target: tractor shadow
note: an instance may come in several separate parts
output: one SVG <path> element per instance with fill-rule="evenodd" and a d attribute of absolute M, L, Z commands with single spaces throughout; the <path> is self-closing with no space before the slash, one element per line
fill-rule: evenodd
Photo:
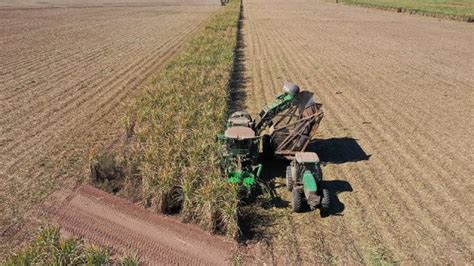
<path fill-rule="evenodd" d="M 365 161 L 370 159 L 371 155 L 367 155 L 360 145 L 358 143 L 356 139 L 348 137 L 344 137 L 340 138 L 318 139 L 313 140 L 309 145 L 306 151 L 314 152 L 318 154 L 320 161 L 324 164 L 330 163 L 335 164 L 341 164 L 350 162 L 354 162 Z"/>
<path fill-rule="evenodd" d="M 286 168 L 289 164 L 289 161 L 280 160 L 274 159 L 266 159 L 261 162 L 263 166 L 262 176 L 260 179 L 263 192 L 267 194 L 270 198 L 262 202 L 262 207 L 268 209 L 272 207 L 281 208 L 286 208 L 290 206 L 290 202 L 282 198 L 277 191 L 277 188 L 283 187 L 286 185 L 279 183 L 275 182 L 277 177 L 285 177 Z"/>

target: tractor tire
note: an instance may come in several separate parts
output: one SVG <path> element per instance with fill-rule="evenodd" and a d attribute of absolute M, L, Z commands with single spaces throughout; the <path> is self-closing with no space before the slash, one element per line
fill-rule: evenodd
<path fill-rule="evenodd" d="M 323 189 L 322 193 L 321 204 L 321 209 L 324 210 L 328 210 L 330 207 L 330 198 L 329 191 L 327 189 Z"/>
<path fill-rule="evenodd" d="M 286 188 L 290 193 L 293 189 L 293 181 L 294 183 L 292 176 L 291 166 L 287 166 L 286 171 Z"/>
<path fill-rule="evenodd" d="M 303 210 L 304 202 L 303 193 L 296 189 L 295 188 L 292 192 L 293 196 L 292 201 L 292 208 L 294 212 L 300 212 Z"/>

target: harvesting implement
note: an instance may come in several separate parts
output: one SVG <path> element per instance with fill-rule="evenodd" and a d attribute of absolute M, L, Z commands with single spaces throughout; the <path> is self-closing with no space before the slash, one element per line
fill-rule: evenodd
<path fill-rule="evenodd" d="M 239 111 L 231 114 L 227 122 L 225 133 L 218 137 L 224 145 L 224 169 L 229 182 L 239 184 L 248 191 L 255 186 L 262 170 L 262 166 L 259 162 L 261 155 L 268 158 L 277 158 L 291 160 L 292 174 L 289 180 L 292 185 L 292 191 L 306 192 L 298 194 L 302 203 L 305 195 L 308 204 L 311 208 L 322 205 L 314 203 L 323 197 L 324 190 L 319 189 L 322 175 L 320 171 L 319 162 L 315 153 L 304 152 L 309 143 L 315 135 L 320 122 L 324 114 L 321 108 L 321 104 L 314 102 L 313 93 L 306 91 L 300 91 L 299 87 L 292 83 L 284 83 L 283 92 L 270 104 L 263 108 L 255 120 L 246 111 Z M 296 212 L 302 208 L 294 208 Z"/>
<path fill-rule="evenodd" d="M 256 180 L 260 175 L 262 169 L 262 165 L 257 163 L 259 154 L 258 152 L 259 138 L 256 134 L 253 120 L 247 112 L 241 111 L 232 114 L 228 120 L 224 134 L 219 136 L 219 139 L 224 142 L 223 167 L 230 183 L 240 184 L 249 194 L 256 185 Z"/>

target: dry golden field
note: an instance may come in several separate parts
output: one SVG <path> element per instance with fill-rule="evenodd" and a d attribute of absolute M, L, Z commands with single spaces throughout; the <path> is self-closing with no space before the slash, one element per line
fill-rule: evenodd
<path fill-rule="evenodd" d="M 87 186 L 71 191 L 89 175 L 88 155 L 91 149 L 119 141 L 125 129 L 123 118 L 130 100 L 141 95 L 144 82 L 156 74 L 219 7 L 219 1 L 87 0 L 0 0 L 0 250 L 0 259 L 10 249 L 27 240 L 32 227 L 46 219 L 60 225 L 65 233 L 85 237 L 92 242 L 126 252 L 138 249 L 149 262 L 222 264 L 228 262 L 310 265 L 331 264 L 468 264 L 473 262 L 474 186 L 472 141 L 474 100 L 474 29 L 473 24 L 311 0 L 243 0 L 243 29 L 231 82 L 231 109 L 246 108 L 255 115 L 280 92 L 282 83 L 289 80 L 314 93 L 317 100 L 322 103 L 325 113 L 317 138 L 310 147 L 323 161 L 324 178 L 331 193 L 332 205 L 329 213 L 322 215 L 319 211 L 292 213 L 289 205 L 291 196 L 285 189 L 283 176 L 286 162 L 277 161 L 265 162 L 264 175 L 276 196 L 269 200 L 263 194 L 257 203 L 243 208 L 253 208 L 258 215 L 241 223 L 247 242 L 236 251 L 234 245 L 220 237 L 212 237 L 190 225 L 179 225 L 176 219 L 147 212 L 124 200 Z M 153 107 L 153 123 L 189 129 L 179 116 L 166 120 L 155 104 L 167 87 L 155 80 L 147 83 L 151 101 L 136 102 L 135 109 Z M 190 103 L 188 92 L 204 103 L 213 99 L 190 89 L 181 91 L 179 101 L 167 96 L 165 104 Z M 159 199 L 162 178 L 168 178 L 169 172 L 160 176 L 151 170 L 148 178 L 154 185 L 150 191 Z M 208 91 L 213 87 L 202 77 L 186 76 L 180 84 L 206 84 Z M 152 170 L 159 159 L 167 158 L 158 148 L 149 161 Z M 209 119 L 220 120 L 226 107 L 224 103 Z M 162 164 L 179 173 L 183 170 L 168 160 Z M 221 76 L 219 89 L 227 86 L 225 74 Z M 169 144 L 183 155 L 187 148 Z M 188 119 L 193 116 L 192 110 L 175 106 L 177 110 L 187 110 Z M 201 141 L 196 128 L 192 136 Z M 228 92 L 212 95 L 218 98 Z M 187 136 L 176 134 L 172 139 Z M 193 155 L 201 158 L 202 151 Z"/>

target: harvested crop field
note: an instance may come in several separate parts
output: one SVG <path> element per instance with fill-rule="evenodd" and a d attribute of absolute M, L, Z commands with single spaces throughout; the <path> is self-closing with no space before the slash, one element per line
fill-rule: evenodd
<path fill-rule="evenodd" d="M 25 212 L 58 187 L 71 186 L 88 175 L 88 154 L 91 148 L 116 140 L 124 130 L 122 118 L 126 110 L 125 103 L 140 92 L 141 83 L 161 67 L 220 5 L 215 1 L 84 1 L 48 1 L 1 1 L 0 6 L 0 124 L 0 229 L 1 236 L 12 224 L 16 224 Z"/>
<path fill-rule="evenodd" d="M 474 198 L 472 133 L 474 126 L 472 117 L 474 82 L 473 58 L 474 28 L 471 24 L 328 3 L 302 0 L 244 0 L 244 56 L 246 96 L 242 96 L 249 110 L 255 114 L 279 92 L 283 82 L 289 80 L 313 91 L 325 110 L 318 139 L 311 147 L 327 165 L 322 169 L 333 199 L 333 205 L 329 217 L 320 217 L 319 211 L 296 214 L 289 210 L 290 193 L 284 190 L 283 179 L 277 178 L 276 191 L 279 197 L 268 214 L 274 218 L 271 226 L 260 224 L 261 233 L 255 236 L 266 238 L 266 244 L 261 244 L 261 253 L 269 260 L 286 263 L 330 263 L 347 264 L 360 263 L 377 264 L 382 262 L 459 264 L 472 263 L 474 238 L 473 233 Z M 266 176 L 279 177 L 284 176 L 284 168 L 274 164 Z"/>

